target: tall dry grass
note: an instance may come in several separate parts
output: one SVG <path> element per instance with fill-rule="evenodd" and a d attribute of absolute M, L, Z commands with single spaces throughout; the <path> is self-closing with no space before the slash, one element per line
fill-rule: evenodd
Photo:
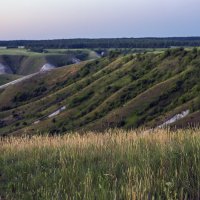
<path fill-rule="evenodd" d="M 200 129 L 194 129 L 192 130 L 184 130 L 173 132 L 168 130 L 134 131 L 110 130 L 104 133 L 97 133 L 90 132 L 84 135 L 78 133 L 52 137 L 45 136 L 41 136 L 14 138 L 2 138 L 0 142 L 0 197 L 7 199 L 200 199 Z"/>

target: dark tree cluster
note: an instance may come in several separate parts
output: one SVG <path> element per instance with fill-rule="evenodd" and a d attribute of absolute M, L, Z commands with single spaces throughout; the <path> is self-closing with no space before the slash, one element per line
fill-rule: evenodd
<path fill-rule="evenodd" d="M 66 48 L 70 49 L 83 48 L 165 48 L 181 46 L 200 46 L 200 37 L 172 37 L 170 38 L 121 38 L 87 39 L 69 39 L 47 40 L 27 40 L 5 41 L 0 41 L 0 46 L 7 46 L 8 48 L 12 48 L 20 46 L 24 46 L 29 49 L 53 48 Z"/>

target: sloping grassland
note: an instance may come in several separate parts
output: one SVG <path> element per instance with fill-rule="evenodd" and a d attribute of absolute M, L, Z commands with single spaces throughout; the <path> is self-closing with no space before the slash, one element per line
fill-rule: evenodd
<path fill-rule="evenodd" d="M 189 115 L 175 122 L 172 126 L 185 127 L 192 124 L 198 124 L 200 101 L 200 53 L 197 49 L 187 50 L 181 49 L 174 49 L 159 53 L 151 53 L 132 55 L 107 57 L 62 68 L 56 69 L 23 82 L 6 88 L 0 91 L 0 132 L 4 135 L 10 134 L 37 133 L 63 133 L 67 131 L 104 130 L 109 128 L 122 127 L 128 129 L 143 126 L 154 128 L 160 125 L 175 115 L 189 109 Z M 62 107 L 66 108 L 61 112 L 52 118 L 47 117 Z"/>

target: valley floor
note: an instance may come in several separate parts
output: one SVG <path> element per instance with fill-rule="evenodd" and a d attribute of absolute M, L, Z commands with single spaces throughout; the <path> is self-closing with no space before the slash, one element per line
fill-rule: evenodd
<path fill-rule="evenodd" d="M 147 131 L 137 130 L 129 132 L 115 129 L 102 133 L 89 132 L 83 135 L 77 133 L 51 137 L 47 136 L 39 136 L 15 138 L 2 138 L 0 141 L 0 199 L 107 199 L 200 199 L 200 130 L 181 130 L 174 132 L 162 129 Z"/>

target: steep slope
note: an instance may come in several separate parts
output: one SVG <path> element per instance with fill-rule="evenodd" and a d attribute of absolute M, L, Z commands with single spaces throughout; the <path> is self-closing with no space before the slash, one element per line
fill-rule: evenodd
<path fill-rule="evenodd" d="M 0 74 L 0 86 L 8 83 L 17 79 L 18 79 L 22 77 L 21 75 L 11 74 Z"/>
<path fill-rule="evenodd" d="M 0 74 L 13 74 L 12 70 L 8 67 L 4 65 L 1 63 L 0 64 Z"/>
<path fill-rule="evenodd" d="M 10 74 L 20 75 L 23 76 L 32 74 L 40 71 L 44 71 L 47 69 L 59 67 L 72 64 L 74 63 L 78 63 L 81 61 L 98 58 L 98 56 L 94 51 L 90 50 L 76 50 L 56 49 L 58 50 L 51 49 L 45 50 L 45 53 L 30 52 L 30 51 L 23 49 L 2 49 L 4 50 L 0 50 L 0 75 L 5 74 L 5 75 Z M 0 76 L 0 84 L 5 83 L 5 79 L 4 76 Z M 17 78 L 17 76 L 12 76 L 12 80 L 13 79 Z"/>
<path fill-rule="evenodd" d="M 156 127 L 161 125 L 178 115 L 178 113 L 180 117 L 182 112 L 187 111 L 187 115 L 174 121 L 170 125 L 172 126 L 177 125 L 180 127 L 186 126 L 192 122 L 198 123 L 200 104 L 200 52 L 195 49 L 192 51 L 187 51 L 183 49 L 175 49 L 160 53 L 152 53 L 102 58 L 94 61 L 86 62 L 57 69 L 44 73 L 38 75 L 21 83 L 0 90 L 0 132 L 5 135 L 9 134 L 40 133 L 62 133 L 73 130 L 103 130 L 115 127 L 133 128 L 141 126 Z"/>

